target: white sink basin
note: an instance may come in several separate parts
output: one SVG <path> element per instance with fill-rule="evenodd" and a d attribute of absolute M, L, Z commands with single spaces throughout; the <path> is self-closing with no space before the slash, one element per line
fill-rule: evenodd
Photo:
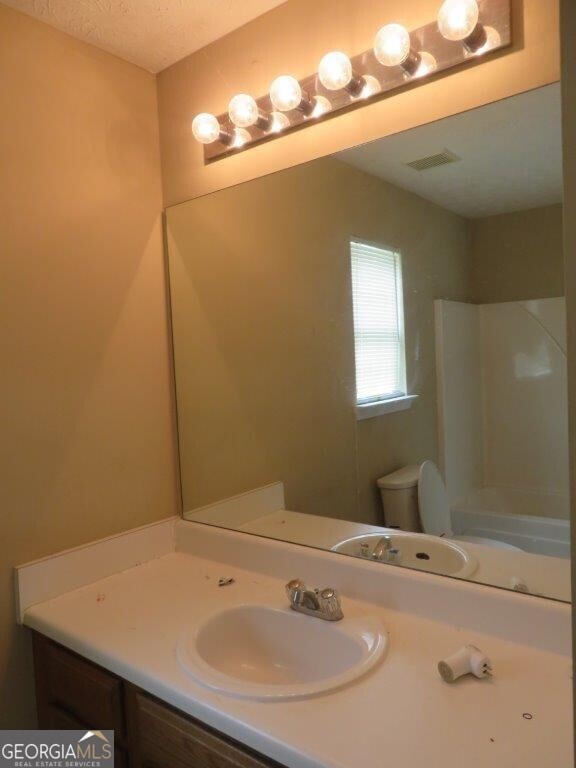
<path fill-rule="evenodd" d="M 379 622 L 371 617 L 347 618 L 337 622 L 330 622 L 298 613 L 288 608 L 283 609 L 258 605 L 241 605 L 215 613 L 200 621 L 181 638 L 177 647 L 177 657 L 183 669 L 203 685 L 231 696 L 263 701 L 307 697 L 340 687 L 362 676 L 382 658 L 387 645 L 387 635 Z"/>
<path fill-rule="evenodd" d="M 385 531 L 362 535 L 344 540 L 332 547 L 333 551 L 358 557 L 369 559 L 378 541 L 385 535 L 391 538 L 392 547 L 400 551 L 400 559 L 398 565 L 433 573 L 463 578 L 469 577 L 477 569 L 477 560 L 472 554 L 452 540 L 423 534 L 387 530 Z M 362 544 L 368 544 L 367 555 L 363 553 Z"/>

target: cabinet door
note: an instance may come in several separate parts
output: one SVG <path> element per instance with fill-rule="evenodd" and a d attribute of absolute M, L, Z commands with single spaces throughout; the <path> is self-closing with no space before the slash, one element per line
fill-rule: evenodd
<path fill-rule="evenodd" d="M 52 728 L 51 721 L 57 713 L 59 717 L 67 716 L 80 723 L 80 727 L 115 730 L 115 740 L 122 741 L 124 736 L 123 681 L 117 677 L 40 635 L 34 634 L 34 655 L 39 728 Z"/>
<path fill-rule="evenodd" d="M 136 744 L 134 751 L 135 760 L 134 765 L 143 768 L 281 768 L 278 764 L 239 745 L 209 729 L 185 715 L 134 689 L 129 695 L 129 715 L 131 742 Z"/>

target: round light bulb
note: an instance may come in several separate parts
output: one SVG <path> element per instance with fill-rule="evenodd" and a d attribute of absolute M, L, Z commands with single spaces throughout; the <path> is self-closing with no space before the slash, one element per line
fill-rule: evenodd
<path fill-rule="evenodd" d="M 323 57 L 319 65 L 318 73 L 321 84 L 328 90 L 339 90 L 344 88 L 351 82 L 353 75 L 352 65 L 348 56 L 341 52 L 335 51 L 327 54 Z"/>
<path fill-rule="evenodd" d="M 238 94 L 231 99 L 228 107 L 228 111 L 230 119 L 234 125 L 240 128 L 247 128 L 253 125 L 258 121 L 259 113 L 259 108 L 254 98 L 247 94 Z"/>
<path fill-rule="evenodd" d="M 490 50 L 494 49 L 500 46 L 501 42 L 501 37 L 498 31 L 492 27 L 486 26 L 484 30 L 486 34 L 486 41 L 484 45 L 471 55 L 477 56 L 481 55 L 485 53 Z"/>
<path fill-rule="evenodd" d="M 192 132 L 196 140 L 204 144 L 209 144 L 215 142 L 219 137 L 221 132 L 221 128 L 216 117 L 209 113 L 199 113 L 194 119 L 192 123 Z"/>
<path fill-rule="evenodd" d="M 420 54 L 420 63 L 414 75 L 415 78 L 419 78 L 424 77 L 431 73 L 437 69 L 437 61 L 433 55 L 423 50 Z"/>
<path fill-rule="evenodd" d="M 271 84 L 269 95 L 274 108 L 282 112 L 289 111 L 295 109 L 301 104 L 303 96 L 301 87 L 299 83 L 294 77 L 288 76 L 279 76 Z"/>
<path fill-rule="evenodd" d="M 283 113 L 283 112 L 273 111 L 270 116 L 271 120 L 269 129 L 268 129 L 270 133 L 279 133 L 290 125 L 290 121 L 286 114 Z"/>
<path fill-rule="evenodd" d="M 448 40 L 455 41 L 460 41 L 465 39 L 471 35 L 478 23 L 479 15 L 479 11 L 477 0 L 445 0 L 439 11 L 438 18 L 438 26 L 442 36 Z"/>
<path fill-rule="evenodd" d="M 407 58 L 410 52 L 411 46 L 410 36 L 408 30 L 400 24 L 389 24 L 380 29 L 377 34 L 374 43 L 374 53 L 377 59 L 382 65 L 391 67 L 401 65 Z"/>

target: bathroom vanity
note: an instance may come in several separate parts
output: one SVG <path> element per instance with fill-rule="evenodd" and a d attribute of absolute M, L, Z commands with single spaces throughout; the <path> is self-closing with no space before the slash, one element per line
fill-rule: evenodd
<path fill-rule="evenodd" d="M 380 566 L 354 558 L 185 521 L 171 520 L 18 568 L 20 619 L 35 632 L 35 655 L 40 719 L 47 727 L 114 728 L 119 766 L 286 766 L 290 768 L 353 768 L 359 764 L 375 768 L 382 766 L 382 752 L 373 746 L 386 743 L 386 760 L 408 766 L 441 759 L 445 768 L 485 768 L 489 763 L 504 768 L 572 765 L 570 610 L 568 605 L 405 569 Z M 332 655 L 331 632 L 352 631 L 365 622 L 378 623 L 386 640 L 386 651 L 365 673 L 332 690 L 296 696 L 283 681 L 277 684 L 277 698 L 236 694 L 184 664 L 178 648 L 211 618 L 248 607 L 280 613 L 295 624 L 289 638 L 295 669 L 310 669 L 309 657 L 319 653 L 314 634 L 321 628 L 327 657 Z M 289 610 L 285 583 L 297 575 L 311 584 L 339 589 L 345 618 L 340 622 L 324 621 Z M 440 680 L 437 662 L 471 642 L 492 658 L 493 679 L 463 678 L 452 686 Z M 226 632 L 219 653 L 233 652 L 245 642 L 239 632 Z M 266 640 L 274 656 L 274 636 Z"/>
<path fill-rule="evenodd" d="M 36 689 L 39 727 L 46 729 L 82 730 L 91 728 L 97 722 L 101 730 L 115 730 L 115 768 L 140 767 L 145 768 L 185 768 L 198 765 L 208 765 L 212 768 L 260 768 L 277 766 L 278 764 L 227 738 L 193 718 L 171 707 L 106 670 L 39 634 L 34 632 L 34 661 L 36 672 Z"/>

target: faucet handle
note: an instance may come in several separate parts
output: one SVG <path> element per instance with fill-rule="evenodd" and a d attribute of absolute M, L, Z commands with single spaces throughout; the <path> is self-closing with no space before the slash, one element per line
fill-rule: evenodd
<path fill-rule="evenodd" d="M 321 609 L 324 614 L 332 620 L 340 620 L 343 616 L 338 591 L 330 587 L 327 587 L 320 591 L 318 595 Z"/>
<path fill-rule="evenodd" d="M 288 582 L 285 586 L 286 593 L 291 601 L 296 593 L 305 591 L 307 589 L 305 583 L 302 579 L 296 578 Z"/>
<path fill-rule="evenodd" d="M 390 564 L 394 564 L 399 565 L 401 562 L 401 551 L 396 548 L 392 548 L 386 552 L 384 558 L 384 562 Z"/>

